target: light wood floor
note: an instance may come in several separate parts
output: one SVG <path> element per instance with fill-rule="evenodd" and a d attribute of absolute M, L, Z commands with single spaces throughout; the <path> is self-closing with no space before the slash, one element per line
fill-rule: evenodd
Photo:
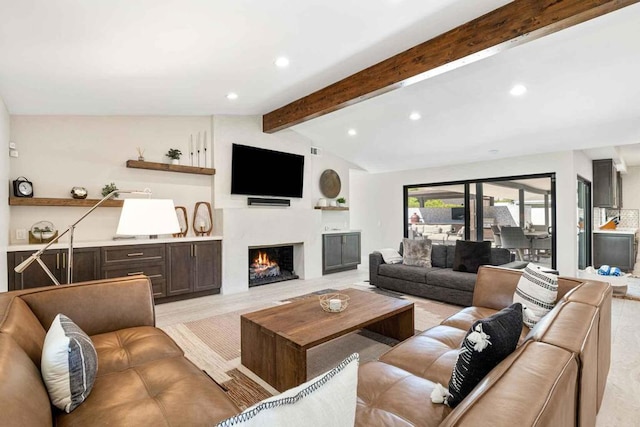
<path fill-rule="evenodd" d="M 640 419 L 640 357 L 640 301 L 629 300 L 614 298 L 612 310 L 612 353 L 611 368 L 603 402 L 597 421 L 597 427 L 614 427 L 637 426 Z M 252 288 L 247 292 L 229 295 L 217 295 L 158 305 L 156 309 L 157 325 L 161 327 L 200 319 L 252 307 L 261 302 L 268 301 L 279 301 L 306 293 L 328 288 L 343 289 L 351 285 L 368 279 L 368 272 L 363 269 L 333 274 L 310 280 L 293 280 Z"/>

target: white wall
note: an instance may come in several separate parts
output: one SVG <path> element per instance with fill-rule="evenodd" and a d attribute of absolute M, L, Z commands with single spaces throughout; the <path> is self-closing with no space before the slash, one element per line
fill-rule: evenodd
<path fill-rule="evenodd" d="M 640 166 L 634 166 L 632 167 L 627 167 L 627 173 L 622 176 L 623 185 L 622 186 L 623 193 L 622 197 L 623 201 L 623 208 L 628 209 L 640 209 Z"/>
<path fill-rule="evenodd" d="M 18 146 L 20 157 L 11 161 L 10 176 L 14 178 L 23 175 L 33 182 L 35 197 L 70 198 L 70 189 L 74 186 L 87 187 L 89 198 L 100 199 L 103 185 L 113 182 L 121 189 L 138 189 L 151 188 L 154 198 L 172 198 L 177 206 L 186 206 L 190 222 L 196 201 L 211 201 L 212 177 L 208 176 L 125 168 L 127 159 L 138 159 L 136 147 L 145 148 L 144 160 L 156 162 L 167 162 L 165 155 L 169 148 L 179 148 L 183 153 L 182 164 L 189 164 L 188 152 L 189 135 L 206 131 L 211 136 L 211 116 L 172 117 L 125 116 L 11 116 L 11 138 Z M 86 208 L 70 207 L 34 207 L 12 206 L 9 230 L 11 244 L 26 244 L 26 240 L 15 240 L 15 230 L 19 228 L 28 230 L 36 221 L 49 220 L 61 231 L 83 214 Z M 106 240 L 111 239 L 115 233 L 120 209 L 102 208 L 95 211 L 78 226 L 75 237 L 77 241 Z"/>
<path fill-rule="evenodd" d="M 7 259 L 6 250 L 9 243 L 9 234 L 8 225 L 10 221 L 10 211 L 7 202 L 9 193 L 8 192 L 10 176 L 9 168 L 8 146 L 10 138 L 10 116 L 1 97 L 0 99 L 0 147 L 2 147 L 3 152 L 0 158 L 0 178 L 5 182 L 0 187 L 0 225 L 0 256 L 0 292 L 7 291 L 8 287 L 7 276 Z"/>
<path fill-rule="evenodd" d="M 369 252 L 385 247 L 396 248 L 403 236 L 403 185 L 443 182 L 540 173 L 556 172 L 557 258 L 557 266 L 562 275 L 574 275 L 577 267 L 577 255 L 575 231 L 577 226 L 576 211 L 576 176 L 578 172 L 587 179 L 591 179 L 590 162 L 582 153 L 562 152 L 496 160 L 455 166 L 376 174 L 352 171 L 350 180 L 351 206 L 351 226 L 362 230 L 362 258 L 366 268 Z"/>

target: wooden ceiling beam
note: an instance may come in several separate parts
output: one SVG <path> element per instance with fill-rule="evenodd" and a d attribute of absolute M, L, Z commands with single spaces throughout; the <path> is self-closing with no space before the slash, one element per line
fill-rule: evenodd
<path fill-rule="evenodd" d="M 598 17 L 632 4 L 637 4 L 640 0 L 515 0 L 502 7 L 365 69 L 269 113 L 263 115 L 263 132 L 271 133 L 281 130 L 388 92 L 429 78 L 496 54 L 510 48 Z"/>

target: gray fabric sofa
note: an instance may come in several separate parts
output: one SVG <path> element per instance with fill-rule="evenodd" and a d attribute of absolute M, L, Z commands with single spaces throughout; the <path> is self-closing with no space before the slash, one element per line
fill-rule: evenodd
<path fill-rule="evenodd" d="M 431 257 L 432 267 L 427 268 L 397 264 L 386 264 L 379 252 L 375 251 L 369 255 L 369 264 L 370 284 L 386 289 L 463 306 L 471 306 L 476 279 L 476 273 L 453 271 L 455 246 L 433 244 Z M 513 262 L 513 257 L 508 249 L 498 248 L 491 248 L 491 265 L 513 268 L 522 268 L 522 263 Z M 402 255 L 402 243 L 400 243 L 400 252 Z"/>

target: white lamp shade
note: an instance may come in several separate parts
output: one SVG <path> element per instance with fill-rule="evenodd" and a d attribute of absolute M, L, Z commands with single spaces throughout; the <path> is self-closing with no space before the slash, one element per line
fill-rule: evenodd
<path fill-rule="evenodd" d="M 125 199 L 116 233 L 118 235 L 153 235 L 177 233 L 181 231 L 173 201 L 169 199 Z"/>

